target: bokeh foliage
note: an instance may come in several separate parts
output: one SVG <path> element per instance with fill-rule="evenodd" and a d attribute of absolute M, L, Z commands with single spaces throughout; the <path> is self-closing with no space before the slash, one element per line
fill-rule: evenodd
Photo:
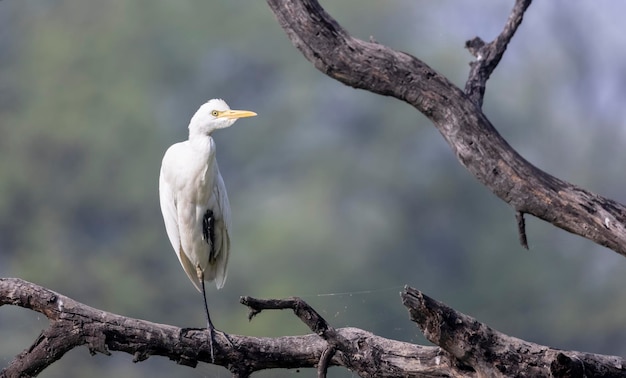
<path fill-rule="evenodd" d="M 511 335 L 561 348 L 620 355 L 625 354 L 626 261 L 615 254 L 535 220 L 527 220 L 531 252 L 518 246 L 513 212 L 465 172 L 428 120 L 404 103 L 342 86 L 316 71 L 290 44 L 264 2 L 147 1 L 7 0 L 0 2 L 0 276 L 16 276 L 41 284 L 92 306 L 128 316 L 189 327 L 203 326 L 201 299 L 181 270 L 166 238 L 158 205 L 157 181 L 160 159 L 167 146 L 186 137 L 188 120 L 202 101 L 222 96 L 232 107 L 254 110 L 260 115 L 216 134 L 218 157 L 234 211 L 233 251 L 227 287 L 208 294 L 216 325 L 231 334 L 276 335 L 309 333 L 290 313 L 265 313 L 249 324 L 239 295 L 267 297 L 303 296 L 335 326 L 356 326 L 394 339 L 424 342 L 402 306 L 397 293 L 407 283 Z M 626 77 L 622 32 L 613 28 L 625 5 L 609 0 L 601 5 L 534 3 L 487 89 L 485 112 L 509 142 L 535 164 L 553 174 L 625 203 L 624 161 Z M 462 86 L 471 56 L 461 48 L 465 40 L 477 35 L 493 39 L 506 18 L 511 2 L 432 2 L 355 0 L 323 4 L 352 33 L 416 55 Z M 227 375 L 226 370 L 204 366 L 194 370 L 155 357 L 136 365 L 124 354 L 91 357 L 84 348 L 74 351 L 43 373 L 42 377 L 93 376 L 145 377 Z M 47 321 L 26 309 L 0 308 L 0 366 L 28 346 Z"/>

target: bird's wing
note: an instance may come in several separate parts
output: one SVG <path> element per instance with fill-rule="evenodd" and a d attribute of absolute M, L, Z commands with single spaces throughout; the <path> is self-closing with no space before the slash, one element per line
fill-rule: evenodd
<path fill-rule="evenodd" d="M 197 275 L 196 269 L 183 250 L 181 242 L 180 227 L 178 219 L 179 213 L 177 206 L 177 201 L 174 189 L 174 177 L 172 173 L 177 171 L 178 167 L 175 163 L 180 160 L 180 146 L 173 145 L 166 153 L 163 159 L 159 180 L 159 192 L 161 209 L 168 237 L 177 257 L 187 275 L 197 289 L 201 290 L 200 281 Z"/>
<path fill-rule="evenodd" d="M 172 189 L 172 185 L 167 181 L 164 170 L 168 167 L 164 164 L 162 167 L 159 180 L 159 187 L 160 205 L 168 237 L 172 246 L 175 251 L 178 251 L 180 247 L 180 240 L 179 229 L 177 219 L 177 213 L 175 197 Z"/>
<path fill-rule="evenodd" d="M 214 194 L 217 200 L 218 205 L 221 211 L 223 221 L 227 232 L 230 229 L 232 224 L 231 217 L 231 211 L 229 201 L 227 194 L 225 185 L 222 177 L 218 169 L 218 172 L 214 189 Z"/>
<path fill-rule="evenodd" d="M 215 224 L 215 228 L 216 248 L 217 252 L 215 265 L 212 268 L 212 274 L 214 277 L 217 288 L 223 287 L 227 274 L 227 267 L 230 249 L 230 243 L 229 230 L 231 226 L 231 211 L 225 185 L 221 175 L 216 167 L 217 172 L 216 179 L 213 189 L 213 194 L 214 206 L 218 207 L 217 218 Z"/>

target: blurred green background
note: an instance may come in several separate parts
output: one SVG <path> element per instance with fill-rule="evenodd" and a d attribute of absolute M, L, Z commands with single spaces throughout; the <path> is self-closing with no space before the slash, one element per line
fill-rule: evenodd
<path fill-rule="evenodd" d="M 223 291 L 210 286 L 209 301 L 216 326 L 228 333 L 265 336 L 304 334 L 309 331 L 289 312 L 266 312 L 249 324 L 246 309 L 237 303 L 240 295 L 274 298 L 301 295 L 336 327 L 354 326 L 394 339 L 426 344 L 397 295 L 406 283 L 508 334 L 554 347 L 617 355 L 626 355 L 626 260 L 612 252 L 532 218 L 527 219 L 530 252 L 518 245 L 513 211 L 465 172 L 435 128 L 413 108 L 396 100 L 345 87 L 314 69 L 289 42 L 264 1 L 140 1 L 0 0 L 0 277 L 19 277 L 47 287 L 98 309 L 187 328 L 204 326 L 201 298 L 185 275 L 167 240 L 158 203 L 158 173 L 166 147 L 187 137 L 187 122 L 200 104 L 213 97 L 223 97 L 232 107 L 256 111 L 260 116 L 215 133 L 218 157 L 230 198 L 234 222 L 229 278 Z M 626 7 L 621 1 L 573 2 L 560 1 L 534 3 L 488 86 L 484 110 L 499 131 L 526 158 L 544 170 L 617 201 L 626 202 L 624 173 L 626 130 L 626 54 L 622 15 Z M 498 34 L 507 17 L 513 1 L 439 1 L 435 2 L 355 0 L 336 2 L 325 0 L 322 5 L 351 33 L 415 55 L 462 87 L 472 58 L 462 46 L 476 34 L 489 41 Z M 133 365 L 130 354 L 90 357 L 87 348 L 78 348 L 46 370 L 40 377 L 111 377 L 230 376 L 226 369 L 204 365 L 191 369 L 158 357 Z M 0 309 L 0 367 L 29 345 L 48 322 L 41 314 L 6 305 Z M 315 376 L 311 369 L 266 372 L 257 376 Z M 352 376 L 334 367 L 332 376 Z"/>

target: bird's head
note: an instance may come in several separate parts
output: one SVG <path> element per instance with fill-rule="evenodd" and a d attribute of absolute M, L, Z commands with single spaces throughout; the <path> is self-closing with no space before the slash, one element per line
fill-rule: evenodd
<path fill-rule="evenodd" d="M 240 118 L 256 116 L 257 114 L 253 112 L 244 110 L 231 110 L 225 101 L 221 99 L 212 99 L 202 105 L 194 115 L 191 120 L 189 126 L 190 135 L 194 133 L 199 134 L 210 135 L 214 130 L 228 127 L 235 123 L 236 120 Z"/>

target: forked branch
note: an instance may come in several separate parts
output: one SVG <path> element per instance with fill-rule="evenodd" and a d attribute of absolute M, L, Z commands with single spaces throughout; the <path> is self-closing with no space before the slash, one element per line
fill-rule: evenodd
<path fill-rule="evenodd" d="M 485 43 L 479 36 L 466 42 L 466 48 L 477 58 L 476 61 L 470 63 L 471 68 L 469 76 L 465 86 L 465 93 L 480 107 L 482 107 L 486 85 L 488 79 L 499 63 L 509 43 L 523 20 L 523 16 L 533 0 L 516 0 L 515 5 L 502 31 L 491 43 Z"/>
<path fill-rule="evenodd" d="M 327 75 L 347 85 L 405 101 L 430 119 L 451 147 L 460 163 L 482 183 L 517 212 L 533 215 L 567 231 L 584 237 L 626 256 L 626 207 L 618 202 L 598 195 L 553 176 L 532 165 L 516 152 L 499 134 L 474 100 L 444 77 L 412 55 L 375 43 L 367 42 L 353 37 L 345 30 L 314 0 L 267 0 L 282 27 L 292 42 L 314 66 Z M 486 54 L 490 65 L 475 64 L 472 69 L 482 75 L 472 75 L 471 80 L 477 80 L 478 84 L 469 84 L 468 91 L 472 97 L 480 97 L 480 77 L 486 79 L 497 63 L 529 3 L 519 0 L 502 37 L 497 38 L 493 45 L 494 55 Z M 478 46 L 475 51 L 486 51 L 484 46 Z"/>

